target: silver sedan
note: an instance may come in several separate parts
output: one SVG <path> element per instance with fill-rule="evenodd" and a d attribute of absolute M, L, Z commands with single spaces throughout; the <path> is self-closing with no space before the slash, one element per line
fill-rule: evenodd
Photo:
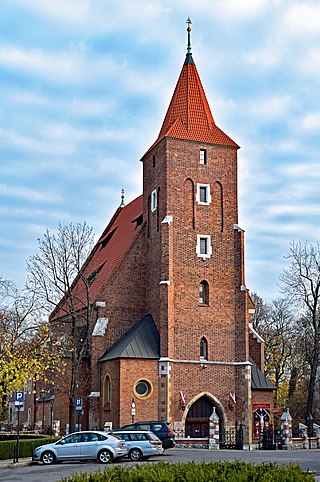
<path fill-rule="evenodd" d="M 81 432 L 76 432 L 66 436 L 56 442 L 40 446 L 35 449 L 33 453 L 33 460 L 48 465 L 53 463 L 74 460 L 97 460 L 102 463 L 106 463 L 114 461 L 127 455 L 128 451 L 123 440 L 117 437 L 101 431 L 85 431 Z"/>

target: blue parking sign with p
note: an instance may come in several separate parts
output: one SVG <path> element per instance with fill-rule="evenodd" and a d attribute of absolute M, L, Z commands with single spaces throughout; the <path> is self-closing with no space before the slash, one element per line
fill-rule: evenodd
<path fill-rule="evenodd" d="M 19 402 L 23 402 L 24 400 L 24 393 L 23 391 L 21 392 L 15 392 L 15 401 Z"/>
<path fill-rule="evenodd" d="M 82 398 L 76 398 L 75 403 L 76 409 L 78 410 L 82 410 Z"/>

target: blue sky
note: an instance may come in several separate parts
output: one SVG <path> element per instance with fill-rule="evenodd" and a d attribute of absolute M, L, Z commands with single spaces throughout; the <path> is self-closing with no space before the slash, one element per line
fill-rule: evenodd
<path fill-rule="evenodd" d="M 292 240 L 319 241 L 320 169 L 320 3 L 315 1 L 257 0 L 108 0 L 1 0 L 0 24 L 0 274 L 22 285 L 25 280 L 26 261 L 37 249 L 37 240 L 48 229 L 54 231 L 60 223 L 87 221 L 99 236 L 120 201 L 121 188 L 125 189 L 127 203 L 142 192 L 142 174 L 140 158 L 157 137 L 183 63 L 186 51 L 186 17 L 192 18 L 192 51 L 216 124 L 241 146 L 239 153 L 239 224 L 246 232 L 246 279 L 248 288 L 267 300 L 279 297 L 278 278 L 286 263 L 284 257 Z"/>

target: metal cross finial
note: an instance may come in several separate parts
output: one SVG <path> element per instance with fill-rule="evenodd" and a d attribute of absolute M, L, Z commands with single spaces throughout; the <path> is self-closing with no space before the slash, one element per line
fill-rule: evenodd
<path fill-rule="evenodd" d="M 192 24 L 190 17 L 188 17 L 186 22 L 188 26 L 187 29 L 188 34 L 188 38 L 187 53 L 190 54 L 191 52 L 191 30 L 192 30 L 190 25 Z"/>
<path fill-rule="evenodd" d="M 125 192 L 123 188 L 121 191 L 121 202 L 120 207 L 124 207 L 125 205 L 124 200 L 124 196 Z"/>

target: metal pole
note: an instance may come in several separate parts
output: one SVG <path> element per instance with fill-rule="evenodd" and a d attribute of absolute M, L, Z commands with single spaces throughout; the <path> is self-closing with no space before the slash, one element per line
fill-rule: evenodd
<path fill-rule="evenodd" d="M 44 398 L 44 394 L 43 392 L 42 401 L 42 431 L 43 435 L 45 433 L 44 426 L 44 402 L 45 396 Z"/>
<path fill-rule="evenodd" d="M 18 406 L 18 414 L 17 429 L 17 433 L 16 448 L 15 453 L 14 462 L 18 462 L 19 454 L 19 439 L 20 421 L 20 406 Z"/>
<path fill-rule="evenodd" d="M 51 404 L 50 407 L 50 434 L 52 437 L 53 429 L 53 400 L 51 400 L 50 403 Z"/>

